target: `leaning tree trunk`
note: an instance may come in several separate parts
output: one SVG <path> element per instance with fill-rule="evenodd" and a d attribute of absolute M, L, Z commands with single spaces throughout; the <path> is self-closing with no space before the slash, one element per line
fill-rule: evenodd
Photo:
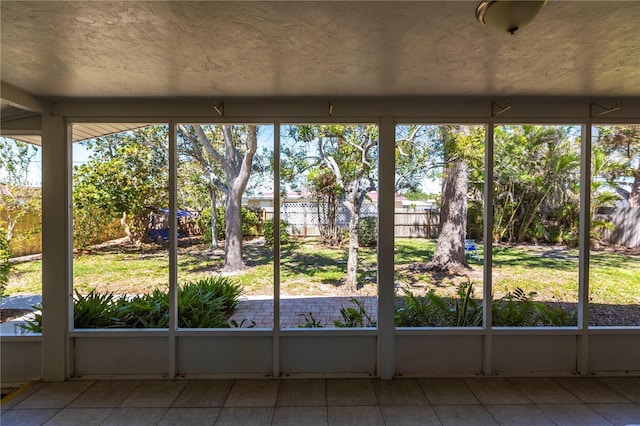
<path fill-rule="evenodd" d="M 640 161 L 635 171 L 634 169 L 633 176 L 634 178 L 629 198 L 629 207 L 640 207 Z"/>
<path fill-rule="evenodd" d="M 454 271 L 463 267 L 468 267 L 465 256 L 464 241 L 466 233 L 467 213 L 468 163 L 463 160 L 459 160 L 445 165 L 440 216 L 440 231 L 437 241 L 435 254 L 427 266 L 428 270 Z"/>
<path fill-rule="evenodd" d="M 358 235 L 359 213 L 360 209 L 352 205 L 348 207 L 350 213 L 349 226 L 349 244 L 347 266 L 346 286 L 349 291 L 353 292 L 357 291 L 357 275 L 358 263 L 359 241 Z"/>
<path fill-rule="evenodd" d="M 243 271 L 246 267 L 242 257 L 242 231 L 241 202 L 242 192 L 237 193 L 231 189 L 227 196 L 226 209 L 225 262 L 222 271 L 227 273 Z"/>

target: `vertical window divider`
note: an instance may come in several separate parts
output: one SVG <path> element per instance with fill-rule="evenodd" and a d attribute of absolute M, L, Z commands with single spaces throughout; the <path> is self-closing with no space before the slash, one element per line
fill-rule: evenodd
<path fill-rule="evenodd" d="M 492 350 L 493 346 L 492 339 L 492 332 L 493 328 L 492 321 L 492 243 L 493 217 L 493 181 L 494 165 L 493 161 L 494 153 L 494 129 L 495 123 L 492 121 L 486 124 L 485 151 L 484 186 L 484 218 L 483 241 L 484 245 L 483 254 L 483 324 L 484 331 L 483 362 L 482 368 L 484 375 L 488 376 L 492 374 Z"/>
<path fill-rule="evenodd" d="M 177 341 L 176 334 L 178 322 L 177 289 L 177 249 L 178 245 L 177 218 L 177 137 L 176 124 L 174 120 L 170 120 L 168 124 L 169 128 L 169 220 L 170 235 L 169 236 L 169 320 L 168 345 L 169 352 L 168 357 L 169 363 L 168 374 L 169 378 L 175 378 L 177 375 Z"/>
<path fill-rule="evenodd" d="M 273 377 L 277 379 L 280 375 L 280 270 L 280 162 L 280 125 L 280 121 L 276 120 L 273 125 L 274 139 L 274 197 L 273 204 L 274 208 L 273 215 L 274 228 L 273 261 L 273 280 L 274 284 L 273 303 Z"/>
<path fill-rule="evenodd" d="M 386 116 L 381 118 L 379 136 L 378 167 L 379 171 L 378 182 L 380 194 L 378 204 L 378 246 L 377 250 L 378 270 L 378 335 L 377 352 L 378 374 L 381 379 L 388 380 L 393 378 L 395 363 L 394 357 L 395 351 L 394 292 L 394 243 L 395 229 L 394 225 L 395 179 L 395 124 L 393 116 Z"/>
<path fill-rule="evenodd" d="M 577 372 L 581 375 L 587 375 L 589 368 L 588 352 L 589 348 L 588 342 L 589 314 L 589 270 L 590 238 L 590 199 L 591 177 L 592 123 L 589 119 L 582 127 L 581 137 L 580 174 L 580 206 L 579 229 L 579 271 L 578 304 L 578 325 Z"/>

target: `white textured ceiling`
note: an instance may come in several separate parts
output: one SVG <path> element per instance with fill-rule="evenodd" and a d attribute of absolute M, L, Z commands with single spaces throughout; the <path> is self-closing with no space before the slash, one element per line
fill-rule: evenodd
<path fill-rule="evenodd" d="M 495 34 L 477 22 L 474 14 L 477 1 L 349 2 L 25 2 L 1 1 L 1 80 L 45 99 L 90 98 L 226 96 L 343 96 L 449 95 L 640 96 L 640 1 L 549 1 L 534 21 L 514 35 Z"/>

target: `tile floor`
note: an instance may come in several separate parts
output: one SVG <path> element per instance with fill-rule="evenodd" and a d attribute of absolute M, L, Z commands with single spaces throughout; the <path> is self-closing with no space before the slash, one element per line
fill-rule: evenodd
<path fill-rule="evenodd" d="M 147 425 L 294 425 L 298 426 L 333 425 L 640 425 L 640 378 L 500 378 L 438 379 L 396 379 L 389 381 L 373 379 L 207 380 L 122 380 L 70 381 L 62 383 L 32 383 L 2 400 L 0 422 L 1 426 L 22 425 L 124 425 L 128 426 Z"/>

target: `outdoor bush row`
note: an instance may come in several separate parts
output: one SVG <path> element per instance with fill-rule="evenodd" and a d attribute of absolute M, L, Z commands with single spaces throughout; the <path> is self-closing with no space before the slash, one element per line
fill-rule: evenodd
<path fill-rule="evenodd" d="M 457 298 L 448 298 L 437 295 L 432 289 L 424 296 L 416 296 L 406 289 L 401 303 L 396 306 L 395 317 L 396 327 L 478 327 L 482 325 L 483 310 L 481 305 L 473 296 L 473 285 L 470 281 L 460 285 L 457 290 Z M 577 312 L 565 310 L 561 307 L 534 301 L 535 292 L 525 293 L 521 288 L 517 288 L 512 292 L 508 292 L 504 297 L 492 301 L 492 319 L 493 325 L 498 327 L 573 326 L 577 325 Z"/>
<path fill-rule="evenodd" d="M 76 292 L 74 300 L 74 328 L 167 328 L 169 324 L 169 297 L 167 292 L 156 288 L 152 293 L 130 297 L 115 296 L 112 292 L 102 293 L 92 290 L 86 296 Z M 180 286 L 178 290 L 178 328 L 230 328 L 229 318 L 236 308 L 241 291 L 241 285 L 227 278 L 219 277 L 209 277 Z M 37 313 L 34 321 L 28 322 L 24 329 L 33 332 L 42 332 L 42 314 Z"/>

